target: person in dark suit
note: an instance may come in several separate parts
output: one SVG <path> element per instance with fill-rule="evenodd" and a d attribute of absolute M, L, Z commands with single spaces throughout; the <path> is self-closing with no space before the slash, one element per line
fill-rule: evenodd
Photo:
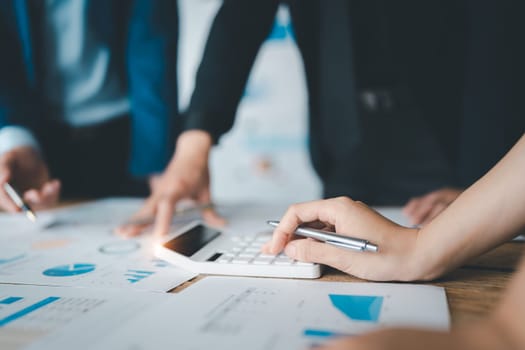
<path fill-rule="evenodd" d="M 434 1 L 421 3 L 413 0 L 391 1 L 304 0 L 288 2 L 294 26 L 297 44 L 302 54 L 309 96 L 309 148 L 313 166 L 323 182 L 324 197 L 348 196 L 372 205 L 403 205 L 412 198 L 446 187 L 464 187 L 462 169 L 457 163 L 461 145 L 459 141 L 463 111 L 468 29 L 466 24 L 470 6 L 461 1 Z M 154 192 L 137 217 L 157 214 L 157 232 L 167 232 L 174 206 L 179 199 L 188 197 L 200 202 L 210 202 L 207 161 L 210 148 L 233 125 L 235 113 L 249 72 L 260 45 L 270 30 L 279 1 L 255 1 L 249 2 L 226 0 L 215 18 L 196 80 L 196 86 L 187 112 L 186 131 L 178 138 L 176 154 L 160 180 L 159 191 Z M 142 229 L 137 225 L 119 229 L 124 235 L 134 235 Z M 220 218 L 208 208 L 203 214 L 213 223 L 220 223 Z"/>
<path fill-rule="evenodd" d="M 163 170 L 171 155 L 180 123 L 178 116 L 176 63 L 178 27 L 176 2 L 171 0 L 151 1 L 145 0 L 123 1 L 119 0 L 99 1 L 69 0 L 41 1 L 10 0 L 0 2 L 0 185 L 7 180 L 24 194 L 25 200 L 38 207 L 50 205 L 58 199 L 60 191 L 67 197 L 92 197 L 112 195 L 147 195 L 149 191 L 147 177 Z M 0 207 L 13 211 L 17 209 L 0 187 Z"/>

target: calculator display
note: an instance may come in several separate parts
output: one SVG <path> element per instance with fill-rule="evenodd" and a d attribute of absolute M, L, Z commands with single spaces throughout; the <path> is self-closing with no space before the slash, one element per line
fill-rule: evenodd
<path fill-rule="evenodd" d="M 214 229 L 207 227 L 203 225 L 197 225 L 188 231 L 165 243 L 163 246 L 178 253 L 189 257 L 198 251 L 208 243 L 220 235 L 220 232 Z"/>

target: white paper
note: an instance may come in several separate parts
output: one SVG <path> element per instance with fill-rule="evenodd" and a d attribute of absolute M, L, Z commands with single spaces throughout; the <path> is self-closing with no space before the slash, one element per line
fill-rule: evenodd
<path fill-rule="evenodd" d="M 113 229 L 139 209 L 142 201 L 133 199 L 108 199 L 45 213 L 53 217 L 54 223 L 46 228 L 32 227 L 26 230 L 14 229 L 0 232 L 0 282 L 58 286 L 121 288 L 165 292 L 194 277 L 195 274 L 172 266 L 155 258 L 153 254 L 153 238 L 147 234 L 134 239 L 123 239 L 113 234 Z M 1 228 L 11 228 L 2 224 Z"/>
<path fill-rule="evenodd" d="M 0 285 L 0 348 L 4 350 L 25 348 L 46 349 L 79 349 L 88 348 L 99 339 L 102 339 L 118 327 L 123 327 L 130 320 L 134 318 L 140 318 L 142 313 L 147 312 L 155 306 L 167 305 L 174 300 L 175 295 L 171 294 L 147 293 L 113 290 L 88 289 L 13 285 Z"/>
<path fill-rule="evenodd" d="M 403 207 L 375 207 L 374 209 L 382 215 L 394 222 L 400 225 L 408 227 L 412 227 L 414 226 L 410 224 L 409 218 L 403 213 L 402 208 Z"/>
<path fill-rule="evenodd" d="M 444 288 L 423 285 L 331 282 L 224 277 L 208 277 L 181 292 L 174 303 L 176 310 L 155 308 L 117 329 L 97 345 L 103 348 L 120 349 L 148 349 L 153 345 L 157 348 L 190 349 L 304 349 L 314 344 L 319 344 L 336 335 L 353 335 L 386 326 L 406 326 L 430 329 L 447 330 L 450 322 Z"/>

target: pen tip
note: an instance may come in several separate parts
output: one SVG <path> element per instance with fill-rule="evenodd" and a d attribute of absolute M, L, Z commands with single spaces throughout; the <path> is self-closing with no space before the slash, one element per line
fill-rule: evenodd
<path fill-rule="evenodd" d="M 28 211 L 27 210 L 26 215 L 30 221 L 35 222 L 36 222 L 36 216 L 32 211 Z"/>

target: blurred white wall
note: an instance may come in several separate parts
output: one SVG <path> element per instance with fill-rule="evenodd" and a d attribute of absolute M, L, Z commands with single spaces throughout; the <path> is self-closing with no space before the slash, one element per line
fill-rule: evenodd
<path fill-rule="evenodd" d="M 288 203 L 319 198 L 321 193 L 320 183 L 311 166 L 307 149 L 307 99 L 302 62 L 298 50 L 294 43 L 288 9 L 283 6 L 278 11 L 273 32 L 263 46 L 257 58 L 252 72 L 232 130 L 221 138 L 219 145 L 213 150 L 211 159 L 212 189 L 214 198 L 222 202 L 239 201 Z M 183 110 L 187 107 L 194 85 L 194 79 L 211 23 L 220 5 L 220 0 L 179 0 L 179 7 L 181 23 L 180 40 L 179 79 L 180 105 Z"/>

